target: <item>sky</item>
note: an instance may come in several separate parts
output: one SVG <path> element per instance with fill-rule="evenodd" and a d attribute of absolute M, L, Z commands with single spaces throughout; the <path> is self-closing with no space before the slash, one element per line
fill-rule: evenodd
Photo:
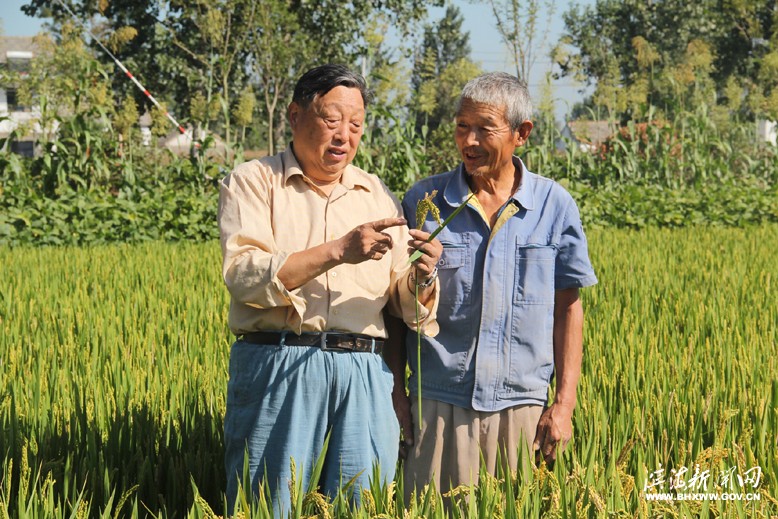
<path fill-rule="evenodd" d="M 507 48 L 500 37 L 490 8 L 486 2 L 477 2 L 470 0 L 453 0 L 463 13 L 463 29 L 469 32 L 473 60 L 480 63 L 484 71 L 501 71 L 516 73 Z M 0 33 L 9 36 L 23 36 L 36 34 L 41 28 L 43 20 L 26 16 L 19 9 L 27 0 L 0 0 L 2 7 L 0 11 Z M 565 115 L 575 102 L 582 100 L 584 85 L 574 82 L 570 77 L 552 82 L 552 93 L 554 97 L 556 117 L 558 121 L 563 121 Z M 536 104 L 540 99 L 545 74 L 552 66 L 548 57 L 548 48 L 540 52 L 529 79 L 530 93 Z M 547 40 L 550 47 L 556 42 L 564 31 L 562 15 L 569 7 L 570 3 L 558 0 L 552 19 Z M 445 12 L 445 8 L 431 8 L 429 16 L 431 21 L 440 19 Z M 568 0 L 579 5 L 593 5 L 594 0 Z M 543 24 L 547 17 L 541 14 L 539 18 Z"/>

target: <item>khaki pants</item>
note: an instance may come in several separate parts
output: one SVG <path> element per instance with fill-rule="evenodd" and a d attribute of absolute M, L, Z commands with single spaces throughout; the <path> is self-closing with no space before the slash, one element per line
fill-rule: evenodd
<path fill-rule="evenodd" d="M 404 463 L 404 484 L 406 504 L 415 488 L 421 490 L 432 481 L 439 492 L 444 493 L 460 485 L 469 485 L 477 481 L 482 455 L 488 472 L 495 475 L 498 453 L 504 464 L 506 451 L 511 470 L 517 470 L 519 441 L 525 441 L 530 452 L 543 406 L 525 405 L 511 408 L 498 412 L 480 412 L 433 400 L 422 399 L 422 431 L 415 425 L 415 441 Z M 414 422 L 418 421 L 417 399 L 412 399 L 412 415 Z"/>

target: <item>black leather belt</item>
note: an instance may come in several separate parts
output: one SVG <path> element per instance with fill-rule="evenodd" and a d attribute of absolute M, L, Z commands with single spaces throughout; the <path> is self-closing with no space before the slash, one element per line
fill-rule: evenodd
<path fill-rule="evenodd" d="M 336 332 L 326 332 L 304 333 L 300 335 L 285 331 L 283 332 L 253 332 L 238 336 L 238 340 L 260 345 L 278 345 L 318 347 L 324 351 L 340 351 L 369 352 L 381 354 L 384 343 L 384 339 L 377 339 L 367 335 Z"/>

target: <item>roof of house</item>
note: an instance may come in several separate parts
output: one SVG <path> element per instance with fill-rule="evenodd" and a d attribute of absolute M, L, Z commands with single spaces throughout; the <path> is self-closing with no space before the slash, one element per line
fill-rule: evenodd
<path fill-rule="evenodd" d="M 8 52 L 26 52 L 35 53 L 36 47 L 33 36 L 2 36 L 0 39 L 0 63 L 5 63 L 7 60 L 7 56 Z"/>
<path fill-rule="evenodd" d="M 608 121 L 596 121 L 578 120 L 576 121 L 569 121 L 567 124 L 572 135 L 579 141 L 598 146 L 607 140 L 614 133 L 614 129 Z"/>

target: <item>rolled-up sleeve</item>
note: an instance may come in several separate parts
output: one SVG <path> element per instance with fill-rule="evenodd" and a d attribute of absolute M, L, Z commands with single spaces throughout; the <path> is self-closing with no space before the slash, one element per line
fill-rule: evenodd
<path fill-rule="evenodd" d="M 218 219 L 223 260 L 222 272 L 226 286 L 234 302 L 260 309 L 280 307 L 290 307 L 287 321 L 295 327 L 299 327 L 305 308 L 305 300 L 301 297 L 299 289 L 288 291 L 278 278 L 278 273 L 285 263 L 290 253 L 278 250 L 273 236 L 269 198 L 269 186 L 233 172 L 222 180 L 220 187 Z"/>
<path fill-rule="evenodd" d="M 589 258 L 587 241 L 583 229 L 578 209 L 573 199 L 570 197 L 565 209 L 559 242 L 559 250 L 556 258 L 555 273 L 555 290 L 561 290 L 574 287 L 581 288 L 594 285 L 597 281 L 594 270 Z"/>

